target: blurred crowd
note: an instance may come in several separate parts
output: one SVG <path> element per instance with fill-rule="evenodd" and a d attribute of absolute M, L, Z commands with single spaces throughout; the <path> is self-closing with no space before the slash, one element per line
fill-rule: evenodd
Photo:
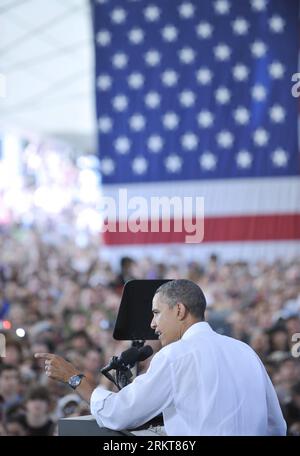
<path fill-rule="evenodd" d="M 297 333 L 300 341 L 300 259 L 273 262 L 226 263 L 214 255 L 189 263 L 175 251 L 166 251 L 164 264 L 146 256 L 140 260 L 124 256 L 118 264 L 113 257 L 108 262 L 102 251 L 99 236 L 101 221 L 99 214 L 99 202 L 101 197 L 99 177 L 99 162 L 96 156 L 81 155 L 64 144 L 54 142 L 23 141 L 11 136 L 4 141 L 6 146 L 0 153 L 0 356 L 0 435 L 58 435 L 58 418 L 90 414 L 89 407 L 65 384 L 52 381 L 45 375 L 44 362 L 33 357 L 36 352 L 54 352 L 74 363 L 88 378 L 92 384 L 115 388 L 99 371 L 114 355 L 118 355 L 130 346 L 130 342 L 113 340 L 112 334 L 124 284 L 131 279 L 165 279 L 188 278 L 201 286 L 207 298 L 207 319 L 216 331 L 239 339 L 251 345 L 264 363 L 275 386 L 291 435 L 300 435 L 300 349 L 297 345 Z M 148 359 L 140 365 L 141 373 L 150 364 Z M 151 341 L 154 352 L 160 349 L 158 341 Z M 3 337 L 5 336 L 6 352 L 1 354 Z"/>
<path fill-rule="evenodd" d="M 208 259 L 189 263 L 179 257 L 160 264 L 152 258 L 135 259 L 130 257 L 123 257 L 118 268 L 102 259 L 98 236 L 89 235 L 89 241 L 83 245 L 75 241 L 68 231 L 61 229 L 67 216 L 63 212 L 56 217 L 55 225 L 50 219 L 42 226 L 0 225 L 0 332 L 6 336 L 6 356 L 0 359 L 0 435 L 58 435 L 57 424 L 60 417 L 75 416 L 89 414 L 89 407 L 65 384 L 52 381 L 45 374 L 43 361 L 34 359 L 34 352 L 56 352 L 75 364 L 95 386 L 99 384 L 112 387 L 99 371 L 113 355 L 119 354 L 130 346 L 128 341 L 114 341 L 112 334 L 124 283 L 132 278 L 161 279 L 188 278 L 199 284 L 207 298 L 207 319 L 215 330 L 250 344 L 262 360 L 274 384 L 291 435 L 300 435 L 300 357 L 300 349 L 297 350 L 297 332 L 300 340 L 300 260 L 279 260 L 271 264 L 263 262 L 253 263 L 225 263 L 214 254 Z M 159 341 L 151 343 L 155 351 L 159 349 Z M 146 370 L 149 359 L 141 366 Z"/>

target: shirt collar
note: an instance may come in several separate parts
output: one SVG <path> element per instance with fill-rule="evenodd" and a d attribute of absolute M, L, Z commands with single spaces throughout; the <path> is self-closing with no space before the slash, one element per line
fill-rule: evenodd
<path fill-rule="evenodd" d="M 204 321 L 202 322 L 203 321 L 195 323 L 188 328 L 183 335 L 182 338 L 183 339 L 189 338 L 191 336 L 197 333 L 204 332 L 205 330 L 205 332 L 209 331 L 209 332 L 213 331 L 211 327 L 207 322 Z"/>

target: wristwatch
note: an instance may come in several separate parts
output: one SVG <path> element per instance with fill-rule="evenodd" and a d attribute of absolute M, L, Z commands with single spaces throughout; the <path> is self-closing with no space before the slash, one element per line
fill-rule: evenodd
<path fill-rule="evenodd" d="M 83 377 L 85 377 L 85 375 L 83 374 L 77 374 L 79 375 L 74 375 L 69 378 L 68 382 L 69 386 L 70 386 L 75 390 L 81 383 Z"/>

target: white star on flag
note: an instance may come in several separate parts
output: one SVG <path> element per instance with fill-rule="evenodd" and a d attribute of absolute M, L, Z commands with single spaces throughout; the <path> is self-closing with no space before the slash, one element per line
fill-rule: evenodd
<path fill-rule="evenodd" d="M 207 22 L 200 22 L 196 28 L 196 32 L 199 37 L 205 39 L 207 39 L 211 37 L 213 32 L 213 28 L 211 24 Z"/>
<path fill-rule="evenodd" d="M 145 97 L 145 103 L 149 108 L 154 109 L 158 107 L 159 107 L 161 99 L 159 93 L 152 91 L 153 92 L 149 92 Z"/>
<path fill-rule="evenodd" d="M 147 145 L 151 152 L 157 153 L 162 149 L 164 141 L 163 140 L 161 136 L 157 135 L 153 135 L 148 138 Z"/>
<path fill-rule="evenodd" d="M 103 133 L 107 133 L 111 131 L 113 124 L 112 120 L 110 117 L 106 116 L 103 116 L 98 119 L 98 125 L 99 131 Z"/>
<path fill-rule="evenodd" d="M 111 19 L 113 23 L 119 24 L 123 23 L 126 19 L 127 14 L 125 10 L 122 8 L 117 8 L 113 10 L 111 14 Z"/>
<path fill-rule="evenodd" d="M 114 162 L 111 158 L 107 157 L 105 157 L 101 160 L 100 165 L 101 172 L 105 175 L 110 175 L 114 172 L 115 168 L 115 166 Z"/>
<path fill-rule="evenodd" d="M 258 40 L 251 44 L 250 48 L 252 53 L 254 57 L 259 58 L 263 57 L 266 53 L 267 51 L 267 47 L 265 43 Z"/>
<path fill-rule="evenodd" d="M 233 112 L 233 116 L 234 118 L 236 123 L 243 125 L 245 125 L 249 122 L 250 114 L 249 115 L 249 110 L 242 106 L 240 106 Z"/>
<path fill-rule="evenodd" d="M 187 132 L 189 133 L 184 134 L 181 138 L 182 147 L 185 149 L 190 151 L 196 149 L 198 144 L 198 140 L 197 136 L 193 133 L 191 132 Z"/>
<path fill-rule="evenodd" d="M 218 0 L 214 2 L 214 8 L 216 13 L 222 15 L 229 13 L 230 7 L 231 6 L 228 0 Z"/>
<path fill-rule="evenodd" d="M 210 152 L 206 151 L 208 152 L 204 152 L 199 158 L 199 163 L 201 168 L 207 171 L 210 171 L 215 169 L 216 168 L 217 160 L 216 156 Z"/>
<path fill-rule="evenodd" d="M 248 78 L 249 70 L 249 68 L 242 64 L 238 64 L 233 67 L 233 77 L 238 81 L 243 81 L 247 79 Z"/>
<path fill-rule="evenodd" d="M 250 167 L 252 163 L 252 157 L 250 153 L 246 150 L 243 150 L 239 151 L 236 157 L 237 166 L 243 169 L 246 169 Z"/>
<path fill-rule="evenodd" d="M 181 92 L 179 96 L 180 104 L 184 107 L 188 108 L 194 105 L 195 103 L 196 97 L 195 93 L 189 90 L 184 90 L 186 91 Z"/>
<path fill-rule="evenodd" d="M 280 123 L 284 121 L 285 117 L 285 111 L 283 107 L 278 104 L 275 104 L 270 108 L 269 113 L 271 120 L 276 123 Z"/>
<path fill-rule="evenodd" d="M 189 64 L 193 62 L 195 59 L 195 51 L 191 48 L 185 47 L 179 51 L 179 58 L 181 62 L 185 64 Z"/>
<path fill-rule="evenodd" d="M 150 66 L 155 66 L 159 64 L 160 63 L 161 55 L 157 50 L 149 50 L 145 55 L 145 59 L 146 63 Z"/>
<path fill-rule="evenodd" d="M 162 30 L 162 36 L 164 40 L 168 42 L 172 42 L 176 40 L 178 35 L 178 31 L 176 27 L 172 25 L 166 25 Z"/>
<path fill-rule="evenodd" d="M 129 41 L 133 44 L 137 45 L 142 43 L 144 39 L 144 33 L 142 29 L 138 28 L 134 28 L 128 33 Z"/>
<path fill-rule="evenodd" d="M 128 153 L 130 149 L 131 145 L 131 141 L 125 136 L 121 136 L 116 139 L 114 143 L 114 146 L 117 152 L 123 155 Z"/>
<path fill-rule="evenodd" d="M 197 119 L 198 123 L 200 127 L 206 128 L 210 127 L 213 123 L 214 117 L 212 113 L 210 111 L 206 110 L 203 110 L 198 114 Z"/>
<path fill-rule="evenodd" d="M 180 171 L 182 167 L 183 161 L 181 157 L 177 155 L 173 154 L 174 155 L 169 155 L 164 161 L 166 169 L 171 173 L 176 173 Z"/>
<path fill-rule="evenodd" d="M 125 110 L 127 108 L 128 104 L 128 98 L 124 95 L 116 95 L 112 100 L 112 104 L 115 111 L 121 112 Z"/>
<path fill-rule="evenodd" d="M 143 115 L 139 114 L 134 114 L 134 115 L 130 117 L 129 122 L 130 128 L 135 131 L 140 131 L 144 129 L 145 127 L 145 119 Z"/>
<path fill-rule="evenodd" d="M 249 27 L 249 23 L 245 18 L 239 17 L 232 22 L 232 28 L 234 33 L 238 35 L 246 35 L 248 32 Z"/>
<path fill-rule="evenodd" d="M 99 45 L 104 47 L 109 45 L 111 41 L 111 35 L 109 31 L 105 30 L 102 30 L 98 32 L 96 36 L 96 40 Z"/>
<path fill-rule="evenodd" d="M 165 128 L 171 130 L 175 129 L 178 125 L 179 121 L 178 115 L 176 113 L 172 112 L 167 112 L 163 117 L 163 124 Z"/>
<path fill-rule="evenodd" d="M 253 138 L 256 145 L 261 147 L 265 146 L 268 142 L 269 138 L 269 134 L 268 133 L 265 129 L 261 128 L 259 128 L 254 131 Z"/>
<path fill-rule="evenodd" d="M 161 78 L 162 78 L 162 82 L 165 86 L 170 87 L 171 87 L 177 84 L 178 79 L 178 75 L 176 71 L 170 69 L 163 72 Z"/>
<path fill-rule="evenodd" d="M 214 49 L 215 58 L 220 61 L 225 61 L 229 59 L 231 54 L 231 52 L 230 47 L 223 43 L 219 43 Z"/>
<path fill-rule="evenodd" d="M 285 22 L 281 17 L 277 15 L 273 15 L 269 20 L 269 26 L 272 32 L 276 33 L 280 33 L 283 32 L 285 26 Z"/>
<path fill-rule="evenodd" d="M 126 67 L 128 62 L 128 56 L 124 53 L 116 53 L 112 58 L 112 63 L 114 67 L 118 69 L 122 69 Z"/>
<path fill-rule="evenodd" d="M 156 5 L 149 5 L 146 9 L 145 7 L 144 13 L 145 19 L 150 22 L 154 22 L 158 20 L 159 20 L 161 11 L 160 10 Z"/>
<path fill-rule="evenodd" d="M 138 89 L 142 87 L 144 83 L 144 78 L 142 74 L 140 73 L 132 73 L 128 78 L 128 83 L 130 87 L 134 89 Z"/>
<path fill-rule="evenodd" d="M 188 19 L 193 17 L 195 12 L 195 8 L 193 4 L 192 3 L 186 2 L 179 6 L 179 14 L 182 18 L 187 19 Z"/>
<path fill-rule="evenodd" d="M 205 85 L 209 84 L 211 81 L 213 77 L 212 72 L 207 68 L 200 68 L 197 72 L 196 74 L 197 80 L 200 84 Z"/>
<path fill-rule="evenodd" d="M 146 159 L 142 156 L 140 157 L 136 157 L 132 162 L 132 166 L 133 172 L 139 175 L 145 174 L 145 171 L 146 173 L 148 167 L 148 163 Z"/>
<path fill-rule="evenodd" d="M 221 104 L 227 104 L 230 100 L 231 96 L 231 92 L 225 87 L 219 87 L 215 92 L 215 97 L 218 103 Z"/>
<path fill-rule="evenodd" d="M 286 151 L 281 148 L 277 148 L 272 154 L 271 156 L 274 166 L 280 168 L 280 167 L 284 167 L 287 165 L 288 159 L 288 155 Z"/>
<path fill-rule="evenodd" d="M 251 6 L 254 11 L 258 11 L 258 12 L 262 11 L 266 9 L 267 1 L 265 0 L 251 0 Z"/>
<path fill-rule="evenodd" d="M 283 77 L 285 70 L 284 66 L 279 62 L 277 61 L 273 61 L 269 66 L 269 72 L 270 76 L 274 79 L 279 79 Z"/>
<path fill-rule="evenodd" d="M 254 99 L 259 102 L 265 100 L 266 96 L 266 91 L 265 87 L 259 84 L 258 84 L 253 87 L 251 92 Z"/>
<path fill-rule="evenodd" d="M 217 134 L 217 142 L 219 146 L 225 149 L 229 148 L 232 146 L 234 139 L 234 138 L 231 132 L 227 130 L 223 130 Z"/>
<path fill-rule="evenodd" d="M 97 86 L 100 90 L 105 91 L 106 91 L 111 88 L 112 82 L 111 83 L 111 78 L 110 76 L 106 74 L 101 74 L 103 75 L 99 75 L 97 79 Z"/>

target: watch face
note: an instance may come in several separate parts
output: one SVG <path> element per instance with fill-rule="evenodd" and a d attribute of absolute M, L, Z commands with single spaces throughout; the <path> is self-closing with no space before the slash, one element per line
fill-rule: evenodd
<path fill-rule="evenodd" d="M 74 375 L 76 376 L 72 376 L 69 380 L 69 383 L 71 387 L 75 389 L 76 387 L 80 385 L 82 377 L 83 376 L 78 375 Z"/>

